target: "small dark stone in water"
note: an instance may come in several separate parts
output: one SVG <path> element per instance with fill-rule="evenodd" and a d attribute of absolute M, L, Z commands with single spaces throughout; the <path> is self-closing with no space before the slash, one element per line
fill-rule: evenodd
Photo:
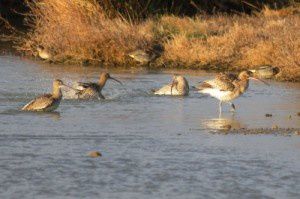
<path fill-rule="evenodd" d="M 103 155 L 98 151 L 90 151 L 88 154 L 88 156 L 93 158 L 100 157 Z"/>
<path fill-rule="evenodd" d="M 292 117 L 293 116 L 289 115 L 289 119 L 292 119 Z"/>
<path fill-rule="evenodd" d="M 265 117 L 272 117 L 272 114 L 267 113 L 266 115 L 265 113 Z"/>
<path fill-rule="evenodd" d="M 179 133 L 177 135 L 179 136 L 183 134 Z"/>
<path fill-rule="evenodd" d="M 299 112 L 297 114 L 300 118 L 300 112 Z"/>

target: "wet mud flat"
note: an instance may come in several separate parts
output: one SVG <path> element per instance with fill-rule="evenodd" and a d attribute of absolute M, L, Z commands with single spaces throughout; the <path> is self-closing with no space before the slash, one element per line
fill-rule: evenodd
<path fill-rule="evenodd" d="M 231 129 L 231 128 L 227 126 L 223 126 L 224 130 L 212 131 L 210 131 L 210 133 L 215 134 L 222 134 L 226 135 L 226 134 L 245 135 L 266 135 L 285 136 L 299 136 L 300 134 L 300 128 L 261 128 L 249 129 L 245 128 L 237 129 Z"/>

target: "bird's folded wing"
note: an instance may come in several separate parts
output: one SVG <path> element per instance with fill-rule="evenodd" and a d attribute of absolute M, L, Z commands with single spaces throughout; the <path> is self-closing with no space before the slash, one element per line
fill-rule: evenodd
<path fill-rule="evenodd" d="M 218 78 L 224 81 L 230 81 L 232 82 L 238 79 L 238 75 L 229 73 L 220 73 L 217 75 L 217 79 Z"/>
<path fill-rule="evenodd" d="M 21 109 L 24 110 L 37 110 L 46 108 L 52 105 L 53 101 L 54 103 L 53 99 L 50 94 L 46 94 L 41 96 L 40 96 L 34 99 L 27 104 Z"/>
<path fill-rule="evenodd" d="M 161 88 L 156 90 L 155 90 L 154 94 L 161 95 L 166 95 L 171 94 L 171 89 L 172 83 L 165 85 Z M 174 92 L 176 88 L 174 87 L 173 87 L 174 91 L 173 89 Z"/>
<path fill-rule="evenodd" d="M 82 90 L 86 88 L 90 87 L 95 84 L 91 82 L 77 82 L 76 88 L 80 90 Z"/>
<path fill-rule="evenodd" d="M 197 86 L 195 87 L 200 90 L 201 90 L 209 88 L 213 89 L 217 89 L 221 91 L 231 91 L 233 90 L 235 86 L 234 86 L 233 82 L 236 78 L 234 75 L 221 73 L 217 75 L 215 79 L 205 81 L 201 83 Z"/>

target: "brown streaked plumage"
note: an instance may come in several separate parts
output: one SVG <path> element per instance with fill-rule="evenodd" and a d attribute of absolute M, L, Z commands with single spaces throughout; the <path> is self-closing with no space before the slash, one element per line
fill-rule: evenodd
<path fill-rule="evenodd" d="M 250 70 L 250 71 L 254 73 L 254 76 L 260 78 L 269 79 L 273 77 L 279 73 L 280 71 L 281 70 L 277 67 L 272 66 L 268 65 L 264 65 L 266 66 L 260 66 L 259 68 Z"/>
<path fill-rule="evenodd" d="M 50 60 L 52 57 L 50 53 L 43 47 L 42 46 L 38 46 L 37 49 L 38 55 L 41 59 L 46 60 Z"/>
<path fill-rule="evenodd" d="M 154 92 L 155 95 L 170 95 L 185 96 L 189 94 L 189 86 L 188 82 L 185 77 L 178 75 L 174 75 L 173 78 L 172 83 L 169 84 L 164 86 L 161 88 L 155 91 Z"/>
<path fill-rule="evenodd" d="M 27 111 L 54 111 L 59 105 L 62 98 L 61 87 L 63 86 L 67 86 L 60 80 L 57 79 L 53 81 L 53 89 L 52 94 L 45 94 L 38 97 L 34 99 L 27 104 L 22 108 L 22 110 Z"/>
<path fill-rule="evenodd" d="M 89 82 L 89 83 L 78 82 L 77 89 L 79 90 L 76 94 L 78 99 L 93 99 L 91 98 L 105 99 L 101 92 L 106 83 L 107 79 L 111 79 L 121 84 L 122 84 L 120 81 L 112 77 L 111 77 L 109 73 L 104 72 L 100 74 L 100 76 L 99 81 L 96 83 Z"/>
<path fill-rule="evenodd" d="M 248 88 L 249 84 L 249 79 L 252 79 L 261 81 L 267 84 L 267 83 L 257 78 L 253 78 L 253 73 L 250 71 L 244 71 L 239 74 L 239 75 L 219 73 L 215 78 L 216 79 L 209 80 L 202 83 L 198 86 L 196 87 L 200 93 L 203 93 L 211 95 L 211 96 L 220 100 L 219 107 L 220 114 L 222 111 L 222 102 L 228 102 L 231 106 L 233 111 L 235 110 L 235 106 L 231 101 L 235 99 L 245 92 Z"/>
<path fill-rule="evenodd" d="M 151 48 L 144 50 L 136 50 L 128 54 L 131 58 L 142 64 L 148 64 L 152 61 L 153 61 L 159 57 L 160 57 L 164 50 L 164 49 L 163 45 L 159 44 L 154 44 Z"/>
<path fill-rule="evenodd" d="M 131 52 L 127 55 L 135 60 L 140 63 L 148 63 L 155 59 L 156 57 L 157 56 L 153 53 L 151 53 L 141 50 L 138 50 Z"/>

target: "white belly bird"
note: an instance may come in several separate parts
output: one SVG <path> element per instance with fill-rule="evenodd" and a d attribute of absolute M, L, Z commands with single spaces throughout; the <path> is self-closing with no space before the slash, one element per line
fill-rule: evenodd
<path fill-rule="evenodd" d="M 219 111 L 221 114 L 222 110 L 222 102 L 226 102 L 230 104 L 232 108 L 232 111 L 235 111 L 235 106 L 232 102 L 233 100 L 237 98 L 241 95 L 248 89 L 249 83 L 249 79 L 259 80 L 260 81 L 268 85 L 269 84 L 260 79 L 256 78 L 253 77 L 253 73 L 250 71 L 243 71 L 239 75 L 219 73 L 215 78 L 215 79 L 205 81 L 196 87 L 200 93 L 207 94 L 219 100 L 220 101 L 219 106 Z"/>

